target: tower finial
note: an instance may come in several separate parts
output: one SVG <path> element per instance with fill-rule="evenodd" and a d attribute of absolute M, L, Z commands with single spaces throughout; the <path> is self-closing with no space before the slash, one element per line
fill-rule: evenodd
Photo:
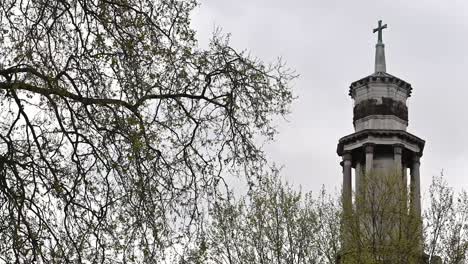
<path fill-rule="evenodd" d="M 373 33 L 378 32 L 378 41 L 376 45 L 375 69 L 375 72 L 386 72 L 386 65 L 385 58 L 384 45 L 382 39 L 382 33 L 383 29 L 387 28 L 387 24 L 383 25 L 382 24 L 382 20 L 378 20 L 378 27 L 374 29 L 373 28 Z"/>
<path fill-rule="evenodd" d="M 378 32 L 378 43 L 383 43 L 382 40 L 382 33 L 383 29 L 387 28 L 387 24 L 386 24 L 382 26 L 382 20 L 379 20 L 378 23 L 378 27 L 373 30 L 373 33 Z"/>

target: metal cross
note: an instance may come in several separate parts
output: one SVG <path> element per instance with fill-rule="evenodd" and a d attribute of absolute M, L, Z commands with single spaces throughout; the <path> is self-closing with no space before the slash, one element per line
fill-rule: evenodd
<path fill-rule="evenodd" d="M 378 27 L 375 29 L 373 29 L 373 33 L 378 32 L 378 43 L 382 43 L 382 33 L 383 29 L 387 28 L 387 24 L 386 24 L 382 26 L 382 20 L 379 20 L 378 23 Z"/>

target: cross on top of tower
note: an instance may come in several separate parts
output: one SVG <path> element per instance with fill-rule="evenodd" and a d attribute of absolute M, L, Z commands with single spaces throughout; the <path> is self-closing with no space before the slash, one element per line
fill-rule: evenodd
<path fill-rule="evenodd" d="M 382 20 L 379 20 L 378 23 L 378 27 L 374 29 L 373 28 L 373 33 L 378 32 L 378 43 L 382 43 L 382 33 L 383 29 L 387 28 L 387 24 L 386 24 L 382 26 Z"/>
<path fill-rule="evenodd" d="M 375 69 L 375 73 L 382 72 L 386 72 L 385 54 L 384 49 L 384 45 L 382 41 L 382 33 L 383 29 L 387 28 L 387 24 L 383 25 L 382 24 L 382 20 L 378 20 L 378 27 L 372 31 L 374 32 L 372 33 L 378 32 L 378 41 L 376 45 Z"/>

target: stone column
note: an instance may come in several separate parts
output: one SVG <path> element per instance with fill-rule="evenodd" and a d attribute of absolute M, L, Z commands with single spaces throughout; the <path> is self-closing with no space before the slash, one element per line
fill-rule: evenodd
<path fill-rule="evenodd" d="M 412 158 L 411 171 L 411 175 L 410 188 L 411 192 L 410 205 L 410 213 L 413 218 L 413 222 L 417 230 L 418 238 L 418 251 L 422 254 L 423 247 L 422 236 L 422 226 L 421 211 L 420 188 L 420 154 L 414 153 Z"/>
<path fill-rule="evenodd" d="M 361 192 L 360 188 L 361 184 L 362 172 L 362 165 L 360 160 L 358 160 L 356 161 L 355 174 L 355 192 L 356 196 Z"/>
<path fill-rule="evenodd" d="M 402 165 L 402 170 L 403 194 L 404 208 L 405 212 L 407 212 L 408 204 L 407 205 L 408 195 L 408 188 L 407 171 L 407 166 L 404 162 Z"/>
<path fill-rule="evenodd" d="M 404 184 L 405 189 L 406 188 L 408 187 L 407 172 L 407 166 L 404 162 L 402 165 L 402 180 Z"/>
<path fill-rule="evenodd" d="M 414 153 L 413 156 L 411 168 L 411 180 L 410 184 L 411 196 L 411 209 L 416 217 L 420 218 L 421 216 L 421 211 L 420 190 L 420 158 L 419 154 Z"/>
<path fill-rule="evenodd" d="M 393 145 L 394 157 L 394 171 L 395 175 L 392 175 L 393 179 L 396 184 L 394 190 L 392 187 L 392 192 L 394 192 L 396 200 L 396 204 L 395 205 L 398 210 L 400 217 L 402 217 L 407 214 L 408 210 L 407 203 L 406 178 L 404 175 L 403 168 L 402 154 L 403 154 L 404 145 L 400 144 Z M 402 223 L 400 219 L 400 224 L 397 230 L 400 235 L 406 233 L 406 227 Z"/>
<path fill-rule="evenodd" d="M 402 156 L 403 148 L 404 146 L 400 144 L 396 144 L 393 146 L 394 154 L 394 161 L 395 171 L 397 174 L 397 175 L 401 176 L 402 172 Z"/>
<path fill-rule="evenodd" d="M 365 155 L 366 159 L 365 164 L 365 172 L 368 173 L 372 170 L 373 166 L 374 145 L 375 144 L 366 144 L 365 146 L 364 144 L 365 151 Z"/>
<path fill-rule="evenodd" d="M 352 168 L 352 157 L 351 153 L 348 152 L 343 155 L 343 188 L 342 193 L 343 205 L 344 213 L 346 214 L 351 212 L 352 206 L 352 174 L 351 176 Z"/>
<path fill-rule="evenodd" d="M 352 174 L 352 156 L 350 152 L 345 152 L 342 156 L 343 161 L 339 164 L 342 164 L 343 172 L 342 203 L 343 207 L 343 213 L 341 221 L 341 232 L 342 250 L 342 254 L 346 255 L 346 253 L 349 249 L 351 243 L 349 233 L 350 223 L 349 223 L 352 212 L 352 187 L 351 183 L 352 179 L 351 180 Z"/>

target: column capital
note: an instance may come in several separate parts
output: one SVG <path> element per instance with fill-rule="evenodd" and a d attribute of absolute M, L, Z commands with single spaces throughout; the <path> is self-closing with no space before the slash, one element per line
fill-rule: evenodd
<path fill-rule="evenodd" d="M 342 157 L 343 161 L 351 161 L 352 159 L 352 155 L 350 151 L 347 151 L 343 153 Z"/>
<path fill-rule="evenodd" d="M 365 152 L 366 153 L 372 153 L 374 152 L 374 148 L 375 144 L 371 143 L 367 143 L 363 145 Z"/>
<path fill-rule="evenodd" d="M 418 153 L 413 153 L 412 158 L 413 163 L 418 163 L 418 164 L 420 163 L 420 159 L 421 155 Z"/>
<path fill-rule="evenodd" d="M 393 146 L 394 154 L 399 154 L 401 155 L 403 151 L 404 147 L 404 145 L 402 144 L 394 144 Z"/>

